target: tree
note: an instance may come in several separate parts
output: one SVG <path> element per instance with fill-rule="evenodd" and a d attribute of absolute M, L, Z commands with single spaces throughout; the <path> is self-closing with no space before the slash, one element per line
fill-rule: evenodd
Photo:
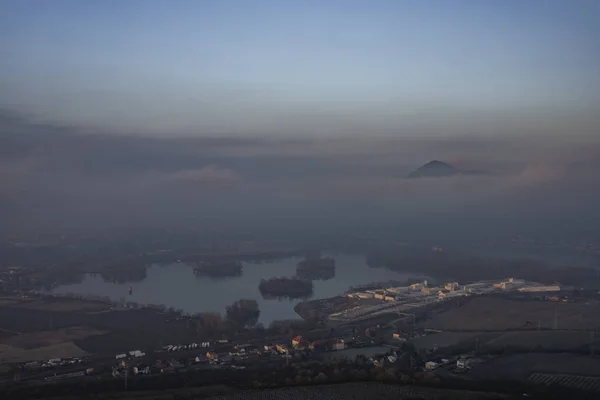
<path fill-rule="evenodd" d="M 233 323 L 239 328 L 256 325 L 257 322 L 260 315 L 260 311 L 256 300 L 248 299 L 241 299 L 226 308 L 227 319 Z"/>
<path fill-rule="evenodd" d="M 223 323 L 222 316 L 218 313 L 207 313 L 209 312 L 201 314 L 202 322 L 204 333 L 208 336 L 214 336 L 218 335 L 220 329 Z"/>
<path fill-rule="evenodd" d="M 322 372 L 321 372 L 315 377 L 314 381 L 318 383 L 323 383 L 327 381 L 328 379 L 327 375 L 326 375 Z"/>

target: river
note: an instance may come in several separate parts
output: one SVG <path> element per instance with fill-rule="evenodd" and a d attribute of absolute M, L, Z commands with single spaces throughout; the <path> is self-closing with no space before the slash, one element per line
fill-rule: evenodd
<path fill-rule="evenodd" d="M 184 264 L 153 265 L 148 268 L 145 280 L 135 283 L 115 283 L 107 282 L 98 274 L 87 274 L 81 283 L 59 286 L 54 289 L 54 293 L 73 293 L 103 296 L 107 296 L 117 301 L 122 298 L 142 304 L 162 304 L 191 313 L 204 312 L 218 312 L 224 315 L 226 306 L 241 298 L 254 299 L 258 302 L 261 311 L 260 322 L 266 325 L 275 320 L 300 318 L 292 308 L 302 300 L 277 300 L 263 299 L 258 289 L 260 280 L 275 277 L 294 276 L 296 272 L 296 264 L 302 259 L 298 258 L 289 258 L 257 264 L 244 263 L 242 276 L 223 278 L 199 277 L 194 274 L 191 266 Z M 414 274 L 400 273 L 385 269 L 370 268 L 366 265 L 364 257 L 353 255 L 335 255 L 336 263 L 336 273 L 334 278 L 326 281 L 314 281 L 314 289 L 312 299 L 326 298 L 344 293 L 352 285 L 364 284 L 376 281 L 403 280 L 414 278 Z M 133 292 L 130 296 L 128 290 L 131 285 Z"/>

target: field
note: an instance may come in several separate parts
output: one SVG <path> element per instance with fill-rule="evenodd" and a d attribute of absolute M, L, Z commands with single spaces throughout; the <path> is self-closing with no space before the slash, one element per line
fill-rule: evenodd
<path fill-rule="evenodd" d="M 58 357 L 64 358 L 82 356 L 88 354 L 75 344 L 74 341 L 85 339 L 92 336 L 102 335 L 107 332 L 87 327 L 76 326 L 78 327 L 63 328 L 50 331 L 44 331 L 27 333 L 20 335 L 14 335 L 0 339 L 0 363 L 23 362 L 48 359 Z"/>
<path fill-rule="evenodd" d="M 588 391 L 600 392 L 600 378 L 583 376 L 578 376 L 559 374 L 533 374 L 529 377 L 529 381 L 537 384 L 541 384 L 549 386 L 554 385 L 562 385 L 570 388 L 581 389 Z"/>
<path fill-rule="evenodd" d="M 480 342 L 485 341 L 484 336 L 487 335 L 487 339 L 490 340 L 489 336 L 496 337 L 498 334 L 482 334 L 474 332 L 441 332 L 443 333 L 432 334 L 411 339 L 410 342 L 418 349 L 432 349 L 437 347 L 439 349 L 467 344 L 469 348 L 474 348 L 474 343 L 476 338 L 479 338 Z"/>
<path fill-rule="evenodd" d="M 499 336 L 484 343 L 480 348 L 488 350 L 495 350 L 507 348 L 533 350 L 540 349 L 547 349 L 555 351 L 564 351 L 582 349 L 587 350 L 592 342 L 593 344 L 600 349 L 600 335 L 591 336 L 591 332 L 579 331 L 524 331 L 520 332 L 510 332 L 504 333 Z"/>
<path fill-rule="evenodd" d="M 260 399 L 273 400 L 283 399 L 287 400 L 302 399 L 326 400 L 333 399 L 363 399 L 367 400 L 386 399 L 434 399 L 480 399 L 484 398 L 495 399 L 505 399 L 509 396 L 493 393 L 488 393 L 460 390 L 451 390 L 417 386 L 413 385 L 407 386 L 370 382 L 357 382 L 355 383 L 346 383 L 257 390 L 237 390 L 231 387 L 214 385 L 213 386 L 193 387 L 152 391 L 136 391 L 96 394 L 92 394 L 76 397 L 79 399 L 132 400 L 132 399 L 143 400 L 200 399 L 215 400 Z M 75 397 L 43 397 L 54 400 L 70 400 Z"/>
<path fill-rule="evenodd" d="M 70 342 L 87 338 L 87 337 L 106 334 L 108 332 L 86 327 L 75 326 L 75 327 L 63 328 L 51 331 L 43 331 L 12 336 L 11 337 L 0 340 L 0 344 L 27 349 L 32 349 L 56 345 L 67 342 Z"/>
<path fill-rule="evenodd" d="M 64 358 L 85 356 L 87 353 L 71 342 L 66 342 L 58 344 L 31 349 L 24 349 L 2 344 L 0 344 L 0 364 L 5 363 L 19 363 L 31 361 L 44 360 L 57 357 Z"/>
<path fill-rule="evenodd" d="M 582 355 L 562 354 L 526 353 L 499 357 L 477 365 L 470 374 L 474 378 L 508 379 L 523 380 L 527 379 L 532 373 L 563 374 L 593 376 L 600 376 L 600 358 Z"/>
<path fill-rule="evenodd" d="M 421 398 L 436 398 L 459 399 L 503 398 L 508 397 L 499 394 L 429 388 L 414 386 L 389 385 L 369 382 L 367 383 L 349 383 L 343 384 L 285 388 L 261 390 L 239 391 L 228 394 L 210 397 L 211 400 L 264 399 L 278 400 L 283 399 L 289 400 L 300 399 L 363 399 L 367 400 L 376 399 L 398 399 Z"/>
<path fill-rule="evenodd" d="M 591 330 L 600 329 L 600 305 L 579 303 L 560 303 L 544 301 L 524 300 L 513 300 L 497 297 L 474 297 L 463 305 L 438 314 L 422 325 L 427 328 L 455 331 L 498 331 L 516 329 L 525 329 L 529 323 L 531 329 L 553 329 L 555 321 L 558 329 L 568 329 Z"/>
<path fill-rule="evenodd" d="M 0 307 L 0 344 L 22 349 L 48 346 L 71 342 L 85 352 L 102 355 L 112 355 L 139 348 L 156 348 L 165 344 L 186 343 L 200 340 L 195 325 L 183 320 L 179 321 L 170 320 L 166 314 L 151 310 L 135 310 L 96 312 L 88 312 L 99 303 L 91 302 L 90 308 L 84 304 L 78 304 L 80 311 L 65 312 L 62 305 L 53 311 L 49 311 L 36 307 Z M 75 301 L 74 304 L 86 302 Z"/>

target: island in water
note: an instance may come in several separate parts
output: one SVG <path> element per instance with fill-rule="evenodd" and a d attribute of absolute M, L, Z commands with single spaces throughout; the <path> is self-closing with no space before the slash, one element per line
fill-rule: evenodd
<path fill-rule="evenodd" d="M 259 285 L 259 290 L 264 298 L 280 298 L 301 299 L 310 297 L 313 293 L 313 281 L 300 279 L 296 277 L 289 278 L 287 277 L 282 277 L 280 278 L 262 279 Z"/>
<path fill-rule="evenodd" d="M 328 257 L 307 257 L 306 259 L 299 262 L 296 268 L 296 274 L 300 279 L 309 280 L 327 280 L 335 277 L 335 259 Z"/>

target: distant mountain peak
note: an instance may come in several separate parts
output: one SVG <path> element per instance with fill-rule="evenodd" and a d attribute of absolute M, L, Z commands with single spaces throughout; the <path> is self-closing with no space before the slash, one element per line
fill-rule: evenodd
<path fill-rule="evenodd" d="M 432 160 L 415 170 L 411 172 L 408 176 L 408 178 L 440 177 L 445 177 L 455 175 L 461 172 L 454 167 L 444 162 L 437 160 Z"/>

